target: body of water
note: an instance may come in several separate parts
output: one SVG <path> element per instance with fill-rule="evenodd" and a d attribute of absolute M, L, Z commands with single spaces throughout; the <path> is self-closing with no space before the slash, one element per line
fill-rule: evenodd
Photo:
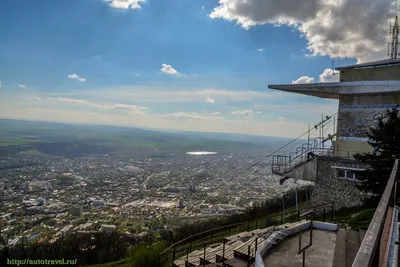
<path fill-rule="evenodd" d="M 201 151 L 196 151 L 194 152 L 186 152 L 186 154 L 193 155 L 212 155 L 217 154 L 217 152 L 213 152 Z"/>

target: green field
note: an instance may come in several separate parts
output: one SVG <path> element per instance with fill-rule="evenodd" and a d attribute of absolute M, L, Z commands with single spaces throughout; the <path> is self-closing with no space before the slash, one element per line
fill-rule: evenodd
<path fill-rule="evenodd" d="M 178 153 L 193 150 L 204 150 L 220 152 L 227 151 L 231 152 L 234 151 L 265 150 L 265 146 L 248 142 L 231 141 L 222 139 L 214 140 L 209 138 L 173 133 L 145 130 L 138 128 L 132 128 L 101 126 L 74 125 L 53 123 L 10 120 L 0 120 L 0 156 L 29 155 L 37 155 L 42 154 L 62 156 L 81 156 L 85 154 L 126 153 L 143 150 L 152 151 L 155 153 Z"/>

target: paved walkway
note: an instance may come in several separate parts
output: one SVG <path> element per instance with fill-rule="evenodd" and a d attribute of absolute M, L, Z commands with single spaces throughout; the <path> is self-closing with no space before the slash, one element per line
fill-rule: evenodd
<path fill-rule="evenodd" d="M 336 233 L 318 230 L 313 230 L 313 245 L 306 250 L 305 265 L 307 267 L 332 267 L 334 258 L 336 237 Z M 286 238 L 273 249 L 264 259 L 264 265 L 270 267 L 302 267 L 302 254 L 298 254 L 299 237 L 297 233 L 296 235 Z M 304 231 L 302 239 L 303 247 L 309 243 L 309 231 Z"/>

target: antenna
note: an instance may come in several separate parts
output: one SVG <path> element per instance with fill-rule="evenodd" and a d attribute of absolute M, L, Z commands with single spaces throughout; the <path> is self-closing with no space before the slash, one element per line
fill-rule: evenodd
<path fill-rule="evenodd" d="M 334 62 L 333 60 L 332 62 L 332 75 L 336 75 L 335 71 Z"/>
<path fill-rule="evenodd" d="M 390 22 L 389 30 L 389 34 L 391 37 L 391 42 L 388 43 L 388 57 L 389 55 L 391 59 L 396 59 L 399 55 L 400 57 L 399 48 L 399 43 L 400 27 L 398 13 L 398 1 L 396 1 L 395 5 L 396 13 L 395 20 L 393 26 Z"/>

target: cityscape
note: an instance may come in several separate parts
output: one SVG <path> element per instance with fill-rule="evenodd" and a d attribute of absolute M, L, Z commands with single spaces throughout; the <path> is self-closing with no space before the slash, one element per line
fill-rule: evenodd
<path fill-rule="evenodd" d="M 126 153 L 96 154 L 72 157 L 54 156 L 30 151 L 14 156 L 0 157 L 1 197 L 2 204 L 0 217 L 2 225 L 1 234 L 4 246 L 13 246 L 22 242 L 42 240 L 53 242 L 73 232 L 116 232 L 141 236 L 163 229 L 172 229 L 184 223 L 191 223 L 217 216 L 224 216 L 243 212 L 248 208 L 291 190 L 312 184 L 305 181 L 286 181 L 282 186 L 279 182 L 279 177 L 271 174 L 269 151 L 262 149 L 257 151 L 251 148 L 247 151 L 226 147 L 219 152 L 209 151 L 156 151 L 152 147 L 138 152 Z M 262 159 L 266 159 L 250 169 L 248 167 Z"/>

